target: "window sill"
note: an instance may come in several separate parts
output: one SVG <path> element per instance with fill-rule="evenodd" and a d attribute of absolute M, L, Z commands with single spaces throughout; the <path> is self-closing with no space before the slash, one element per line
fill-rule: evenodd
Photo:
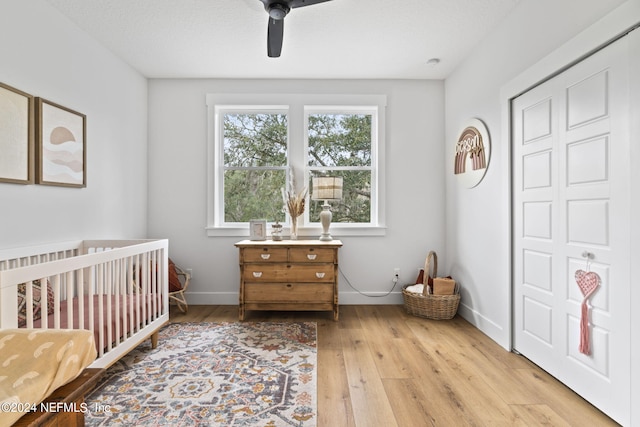
<path fill-rule="evenodd" d="M 386 226 L 381 226 L 372 227 L 370 226 L 363 227 L 355 226 L 339 226 L 333 227 L 330 228 L 331 237 L 338 239 L 342 237 L 359 236 L 386 236 Z M 235 237 L 248 238 L 250 234 L 248 227 L 215 227 L 211 226 L 206 228 L 207 237 Z M 322 231 L 321 227 L 300 227 L 298 230 L 298 238 L 318 238 Z M 289 228 L 283 228 L 283 237 L 286 239 L 289 235 Z M 267 237 L 270 238 L 270 233 Z"/>

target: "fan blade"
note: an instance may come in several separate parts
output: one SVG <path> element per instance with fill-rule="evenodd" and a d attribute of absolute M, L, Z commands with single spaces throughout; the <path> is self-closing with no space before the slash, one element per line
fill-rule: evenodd
<path fill-rule="evenodd" d="M 329 0 L 289 0 L 287 5 L 291 8 L 294 8 L 312 5 L 328 1 L 331 1 Z"/>
<path fill-rule="evenodd" d="M 276 20 L 269 17 L 268 28 L 268 38 L 267 42 L 268 46 L 268 57 L 280 57 L 283 41 L 284 24 L 284 20 Z"/>

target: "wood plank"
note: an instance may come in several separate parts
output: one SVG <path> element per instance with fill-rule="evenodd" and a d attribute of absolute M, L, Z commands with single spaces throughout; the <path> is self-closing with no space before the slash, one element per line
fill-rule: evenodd
<path fill-rule="evenodd" d="M 362 329 L 362 324 L 358 315 L 356 311 L 356 306 L 349 305 L 347 306 L 340 306 L 341 318 L 340 316 L 339 327 L 342 329 Z"/>
<path fill-rule="evenodd" d="M 390 400 L 397 422 L 399 426 L 420 426 L 453 425 L 453 420 L 448 420 L 445 424 L 443 421 L 447 415 L 446 413 L 438 414 L 433 413 L 430 409 L 430 396 L 424 392 L 424 390 L 419 381 L 412 379 L 385 379 L 383 381 L 386 392 L 390 396 L 401 396 L 402 398 L 393 398 Z"/>
<path fill-rule="evenodd" d="M 572 425 L 583 425 L 596 426 L 617 425 L 608 417 L 559 381 L 544 371 L 536 367 L 531 369 L 518 369 L 513 371 L 512 375 L 520 382 L 528 385 L 531 390 L 538 395 L 538 399 L 543 402 L 550 408 L 558 414 L 568 423 Z"/>
<path fill-rule="evenodd" d="M 397 426 L 395 418 L 374 361 L 368 347 L 364 332 L 356 330 L 341 330 L 347 381 L 349 385 L 349 391 L 354 411 L 353 415 L 357 426 L 371 426 L 378 425 L 388 427 Z"/>
<path fill-rule="evenodd" d="M 347 379 L 346 370 L 343 354 L 341 348 L 334 348 L 329 351 L 318 352 L 318 426 L 342 426 L 349 427 L 356 426 L 353 414 L 354 413 Z"/>
<path fill-rule="evenodd" d="M 558 427 L 567 426 L 572 426 L 568 422 L 546 405 L 512 405 L 512 408 L 518 416 L 519 424 L 528 426 L 535 425 L 542 425 Z M 594 424 L 586 424 L 590 426 Z"/>
<path fill-rule="evenodd" d="M 397 306 L 360 306 L 355 309 L 361 321 L 366 322 L 368 327 L 363 329 L 377 368 L 381 378 L 412 378 L 412 372 L 405 362 L 405 353 L 411 350 L 409 340 L 412 336 L 411 331 L 393 310 L 397 310 Z"/>

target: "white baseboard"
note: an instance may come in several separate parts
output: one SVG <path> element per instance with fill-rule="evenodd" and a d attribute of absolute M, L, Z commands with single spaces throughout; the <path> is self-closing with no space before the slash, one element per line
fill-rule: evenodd
<path fill-rule="evenodd" d="M 395 292 L 388 294 L 385 292 L 375 292 L 367 293 L 368 297 L 357 292 L 339 292 L 339 304 L 343 305 L 392 305 L 403 304 L 402 292 Z M 188 303 L 194 305 L 238 305 L 238 292 L 186 292 L 186 298 Z"/>
<path fill-rule="evenodd" d="M 194 305 L 238 305 L 238 292 L 186 292 L 186 299 L 189 304 Z"/>
<path fill-rule="evenodd" d="M 353 291 L 348 292 L 339 292 L 339 304 L 344 305 L 394 305 L 403 304 L 402 292 L 393 292 L 389 294 L 386 292 L 364 292 L 365 295 Z"/>
<path fill-rule="evenodd" d="M 511 351 L 510 342 L 509 331 L 467 306 L 461 302 L 458 309 L 458 314 L 486 335 L 508 351 Z"/>

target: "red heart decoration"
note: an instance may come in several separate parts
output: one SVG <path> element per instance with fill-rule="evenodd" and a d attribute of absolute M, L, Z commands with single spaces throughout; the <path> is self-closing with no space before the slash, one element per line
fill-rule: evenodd
<path fill-rule="evenodd" d="M 594 272 L 586 272 L 582 270 L 577 270 L 575 274 L 575 278 L 578 285 L 585 299 L 591 295 L 597 288 L 601 282 L 600 276 Z"/>

